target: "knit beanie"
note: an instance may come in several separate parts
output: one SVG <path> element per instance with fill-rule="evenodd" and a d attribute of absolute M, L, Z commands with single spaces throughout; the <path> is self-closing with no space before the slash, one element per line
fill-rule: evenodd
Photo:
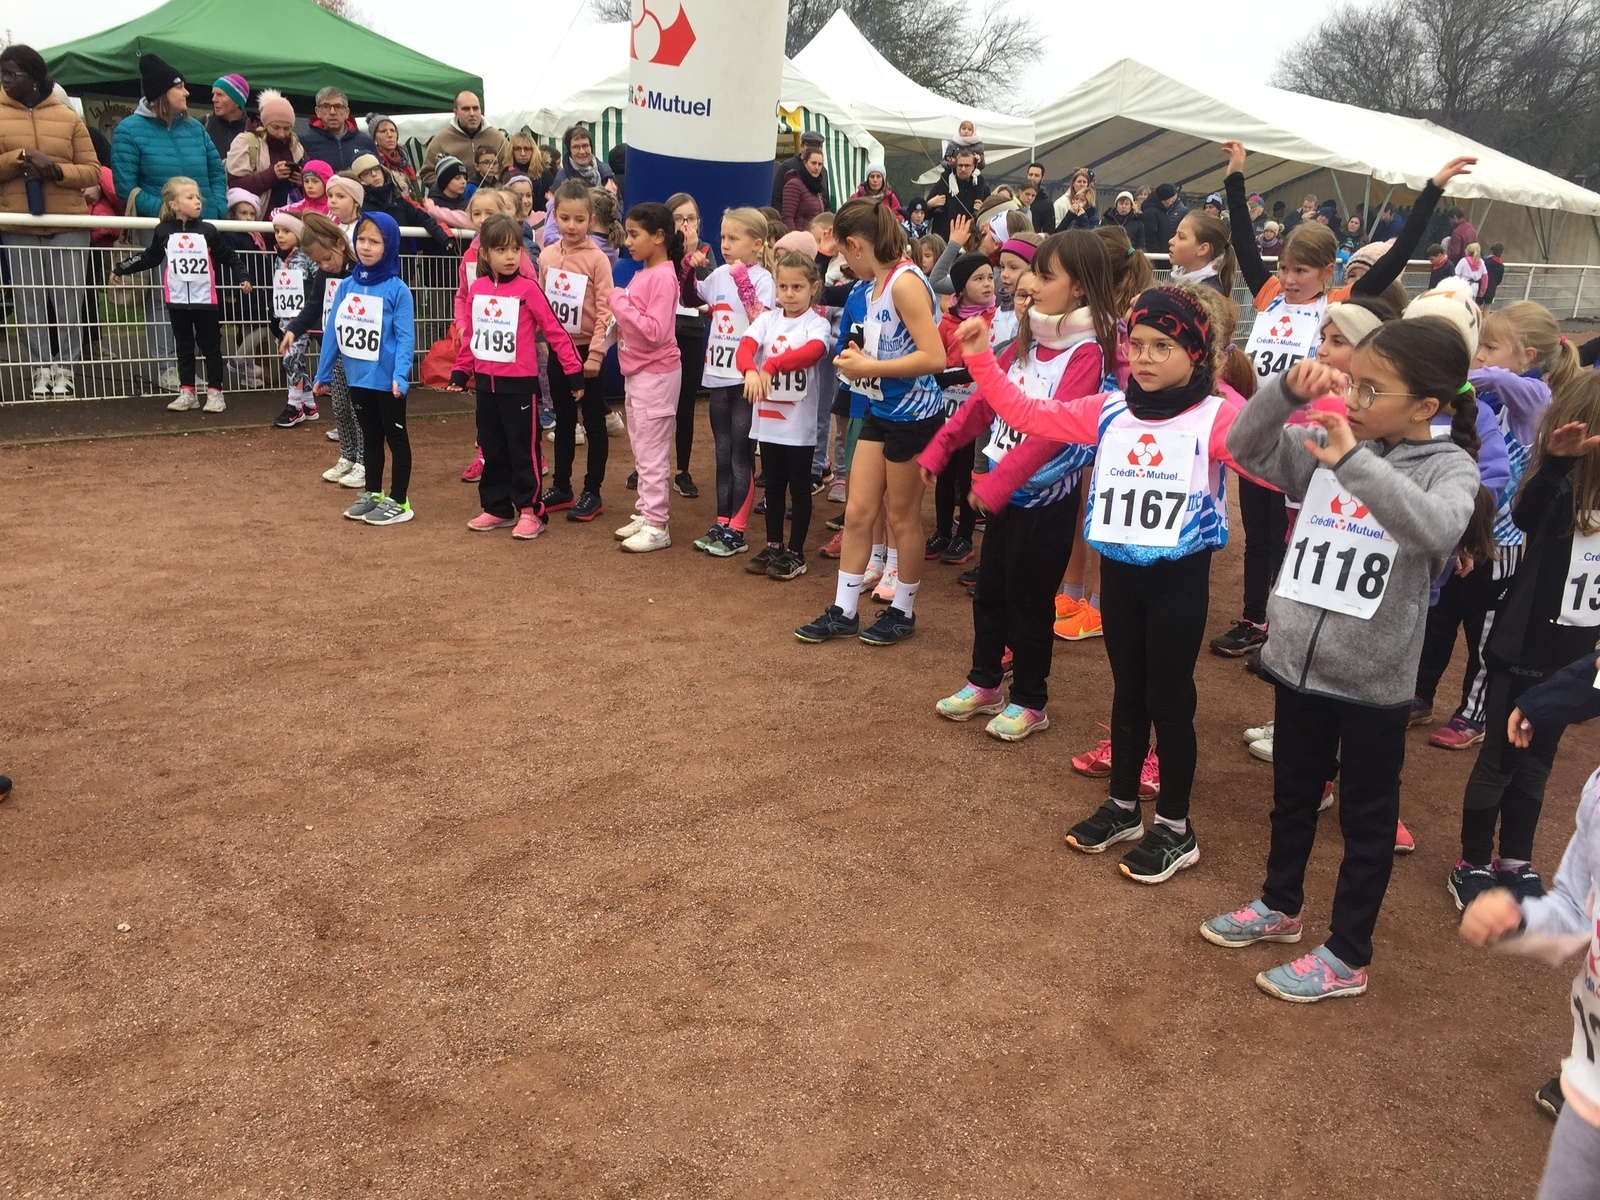
<path fill-rule="evenodd" d="M 302 174 L 314 174 L 326 185 L 334 177 L 334 172 L 330 164 L 323 160 L 308 160 L 301 166 Z"/>
<path fill-rule="evenodd" d="M 297 238 L 303 235 L 303 222 L 298 215 L 284 210 L 279 210 L 272 215 L 272 222 L 274 226 L 284 228 L 295 234 Z"/>
<path fill-rule="evenodd" d="M 1132 192 L 1125 190 L 1118 193 L 1113 203 L 1120 203 L 1124 198 L 1131 203 L 1135 200 Z"/>
<path fill-rule="evenodd" d="M 441 193 L 449 182 L 458 176 L 467 174 L 466 169 L 460 159 L 450 155 L 443 155 L 437 161 L 436 168 L 436 181 Z"/>
<path fill-rule="evenodd" d="M 1352 254 L 1347 264 L 1347 271 L 1350 266 L 1362 265 L 1371 268 L 1393 245 L 1395 240 L 1391 239 L 1386 241 L 1369 243 L 1361 247 Z"/>
<path fill-rule="evenodd" d="M 244 188 L 236 187 L 227 190 L 225 200 L 226 208 L 229 212 L 237 203 L 248 203 L 259 210 L 260 200 L 258 195 Z"/>
<path fill-rule="evenodd" d="M 801 254 L 814 260 L 818 252 L 818 246 L 815 237 L 806 230 L 795 230 L 778 239 L 774 245 L 775 252 L 781 253 L 790 251 Z"/>
<path fill-rule="evenodd" d="M 369 137 L 375 138 L 378 126 L 385 122 L 395 124 L 398 131 L 398 127 L 392 117 L 377 113 L 370 113 L 366 118 L 367 133 Z"/>
<path fill-rule="evenodd" d="M 1172 287 L 1155 287 L 1146 290 L 1134 301 L 1129 326 L 1148 325 L 1179 345 L 1186 352 L 1193 363 L 1200 363 L 1207 353 L 1210 329 L 1209 317 L 1199 300 L 1186 290 Z"/>
<path fill-rule="evenodd" d="M 279 121 L 293 124 L 296 116 L 291 102 L 275 89 L 264 89 L 259 96 L 259 115 L 263 124 Z"/>
<path fill-rule="evenodd" d="M 149 102 L 154 103 L 162 97 L 173 87 L 183 82 L 182 75 L 173 67 L 155 54 L 144 54 L 138 60 L 141 83 L 141 92 L 144 99 Z"/>
<path fill-rule="evenodd" d="M 1324 331 L 1330 324 L 1336 327 L 1352 346 L 1358 345 L 1365 337 L 1382 324 L 1380 317 L 1369 309 L 1356 304 L 1334 303 L 1327 308 L 1322 324 Z"/>
<path fill-rule="evenodd" d="M 365 191 L 363 185 L 342 175 L 336 175 L 327 182 L 328 191 L 342 191 L 351 197 L 357 209 L 361 209 L 364 205 Z"/>
<path fill-rule="evenodd" d="M 382 164 L 376 156 L 371 154 L 363 154 L 356 157 L 352 163 L 351 168 L 352 173 L 359 176 L 369 169 L 382 169 Z"/>
<path fill-rule="evenodd" d="M 966 286 L 977 269 L 990 265 L 988 256 L 981 253 L 970 253 L 959 256 L 951 266 L 949 273 L 957 304 L 965 303 L 964 295 Z"/>
<path fill-rule="evenodd" d="M 1412 300 L 1404 310 L 1403 319 L 1411 319 L 1424 316 L 1438 316 L 1446 318 L 1460 330 L 1470 355 L 1475 354 L 1478 346 L 1481 318 L 1480 310 L 1473 299 L 1471 286 L 1461 279 L 1450 277 L 1441 281 L 1436 287 Z"/>
<path fill-rule="evenodd" d="M 242 75 L 235 73 L 229 73 L 215 80 L 212 86 L 225 92 L 239 108 L 243 109 L 248 101 L 251 89 L 247 81 Z"/>
<path fill-rule="evenodd" d="M 1176 197 L 1178 193 L 1175 185 L 1168 183 L 1163 183 L 1156 188 L 1152 194 L 1153 198 L 1158 201 L 1163 203 Z"/>

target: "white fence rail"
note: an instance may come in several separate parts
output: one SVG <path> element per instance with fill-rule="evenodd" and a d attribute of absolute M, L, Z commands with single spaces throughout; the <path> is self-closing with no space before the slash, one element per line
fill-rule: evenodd
<path fill-rule="evenodd" d="M 0 212 L 0 306 L 5 324 L 0 346 L 0 404 L 167 394 L 176 390 L 175 358 L 157 270 L 111 285 L 111 266 L 139 251 L 134 245 L 84 246 L 82 234 L 47 240 L 29 234 L 30 228 L 112 229 L 137 232 L 155 227 L 149 218 L 34 217 Z M 274 254 L 253 249 L 242 254 L 255 290 L 246 297 L 231 279 L 219 280 L 223 322 L 224 390 L 286 386 L 269 321 Z M 1559 318 L 1600 317 L 1600 280 L 1586 282 L 1587 273 L 1600 267 L 1509 263 L 1497 298 L 1538 300 Z M 459 261 L 451 253 L 436 252 L 402 255 L 402 275 L 415 294 L 418 359 L 449 330 Z M 1402 282 L 1414 295 L 1427 287 L 1427 263 L 1413 263 Z M 222 232 L 258 232 L 271 239 L 268 223 L 214 222 Z M 431 246 L 423 229 L 406 227 L 401 235 Z M 1250 297 L 1241 285 L 1234 296 L 1248 314 Z M 1249 321 L 1243 321 L 1238 337 L 1248 336 Z M 196 371 L 204 378 L 203 360 Z"/>

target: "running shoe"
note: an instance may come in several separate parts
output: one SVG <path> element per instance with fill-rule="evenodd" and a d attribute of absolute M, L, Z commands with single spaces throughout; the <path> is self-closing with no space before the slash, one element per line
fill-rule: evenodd
<path fill-rule="evenodd" d="M 327 481 L 336 483 L 349 473 L 356 464 L 347 459 L 341 457 L 334 466 L 322 473 L 322 478 Z"/>
<path fill-rule="evenodd" d="M 627 431 L 622 415 L 614 410 L 606 412 L 605 425 L 608 436 L 613 437 L 621 436 Z"/>
<path fill-rule="evenodd" d="M 885 572 L 872 592 L 872 598 L 875 602 L 887 604 L 893 601 L 898 581 L 898 568 Z M 863 588 L 866 586 L 864 581 Z"/>
<path fill-rule="evenodd" d="M 1449 750 L 1466 750 L 1484 741 L 1485 735 L 1484 725 L 1456 715 L 1429 737 L 1429 745 Z"/>
<path fill-rule="evenodd" d="M 307 418 L 302 408 L 287 403 L 285 407 L 273 423 L 274 427 L 286 429 L 294 427 L 305 422 Z"/>
<path fill-rule="evenodd" d="M 1014 674 L 1014 654 L 1011 648 L 1008 646 L 1004 648 L 1001 660 L 1001 666 L 1003 677 L 1012 677 Z"/>
<path fill-rule="evenodd" d="M 975 552 L 972 540 L 958 536 L 951 540 L 947 547 L 939 557 L 940 562 L 949 565 L 960 565 L 970 561 Z"/>
<path fill-rule="evenodd" d="M 326 435 L 327 440 L 336 442 L 339 441 L 339 434 L 337 428 L 331 428 L 326 431 Z"/>
<path fill-rule="evenodd" d="M 302 413 L 305 421 L 312 422 L 319 420 L 320 414 L 318 407 L 314 400 L 308 396 L 302 406 Z"/>
<path fill-rule="evenodd" d="M 1085 853 L 1098 854 L 1120 842 L 1139 840 L 1145 831 L 1137 806 L 1130 810 L 1108 798 L 1091 816 L 1073 826 L 1064 839 L 1070 847 Z"/>
<path fill-rule="evenodd" d="M 883 611 L 873 625 L 859 635 L 859 640 L 870 646 L 887 647 L 905 640 L 915 633 L 915 616 L 906 614 L 892 605 Z"/>
<path fill-rule="evenodd" d="M 1448 877 L 1447 889 L 1454 900 L 1458 911 L 1463 911 L 1477 896 L 1500 886 L 1495 870 L 1490 867 L 1467 863 L 1464 859 L 1460 859 Z"/>
<path fill-rule="evenodd" d="M 1056 620 L 1061 620 L 1070 616 L 1076 612 L 1088 602 L 1082 599 L 1074 599 L 1063 592 L 1056 595 L 1054 600 Z"/>
<path fill-rule="evenodd" d="M 1049 728 L 1049 719 L 1044 710 L 1025 707 L 1014 703 L 1008 705 L 985 726 L 985 733 L 1006 742 L 1019 742 L 1036 732 L 1040 732 Z"/>
<path fill-rule="evenodd" d="M 600 496 L 584 489 L 567 513 L 567 521 L 583 523 L 591 522 L 605 511 Z"/>
<path fill-rule="evenodd" d="M 1402 821 L 1397 821 L 1394 849 L 1394 853 L 1398 855 L 1406 855 L 1415 852 L 1415 840 Z"/>
<path fill-rule="evenodd" d="M 859 616 L 846 617 L 839 606 L 831 605 L 820 617 L 796 629 L 795 636 L 804 643 L 817 644 L 836 638 L 859 636 Z"/>
<path fill-rule="evenodd" d="M 1231 629 L 1211 640 L 1210 647 L 1213 653 L 1228 657 L 1242 657 L 1265 644 L 1268 634 L 1266 626 L 1245 620 L 1240 620 Z"/>
<path fill-rule="evenodd" d="M 1070 763 L 1073 770 L 1083 775 L 1093 778 L 1103 778 L 1109 776 L 1111 771 L 1111 744 L 1109 735 L 1099 741 L 1094 748 L 1071 758 Z M 1101 723 L 1100 727 L 1109 733 L 1108 727 Z"/>
<path fill-rule="evenodd" d="M 938 714 L 952 721 L 965 722 L 977 715 L 993 715 L 1002 712 L 1006 707 L 1002 691 L 998 688 L 991 689 L 977 687 L 968 683 L 955 693 L 938 701 L 935 706 Z"/>
<path fill-rule="evenodd" d="M 167 410 L 180 412 L 197 410 L 201 408 L 201 403 L 198 399 L 195 388 L 191 386 L 184 386 L 179 389 L 177 397 L 167 405 Z"/>
<path fill-rule="evenodd" d="M 710 527 L 707 532 L 693 542 L 693 549 L 704 551 L 708 549 L 710 545 L 720 540 L 722 526 L 720 522 Z"/>
<path fill-rule="evenodd" d="M 641 514 L 635 513 L 628 523 L 614 531 L 614 538 L 619 541 L 624 541 L 638 533 L 645 525 L 645 519 Z"/>
<path fill-rule="evenodd" d="M 461 473 L 460 480 L 464 483 L 475 483 L 481 480 L 484 464 L 481 448 L 475 448 L 475 458 Z"/>
<path fill-rule="evenodd" d="M 547 513 L 553 513 L 568 510 L 574 507 L 575 497 L 571 490 L 551 486 L 544 491 L 541 496 L 541 501 Z"/>
<path fill-rule="evenodd" d="M 1497 863 L 1495 873 L 1498 885 L 1509 890 L 1521 901 L 1545 896 L 1545 888 L 1539 874 L 1528 863 L 1515 868 L 1506 868 Z"/>
<path fill-rule="evenodd" d="M 1248 751 L 1253 757 L 1268 763 L 1273 763 L 1273 737 L 1269 735 L 1251 742 L 1248 747 Z"/>
<path fill-rule="evenodd" d="M 512 534 L 513 538 L 519 540 L 534 540 L 547 530 L 548 522 L 537 515 L 536 510 L 531 506 L 521 510 L 520 515 Z"/>
<path fill-rule="evenodd" d="M 381 493 L 371 492 L 362 492 L 355 501 L 343 514 L 348 519 L 359 521 L 364 520 L 367 515 L 376 510 L 385 498 Z"/>
<path fill-rule="evenodd" d="M 483 532 L 492 531 L 516 525 L 515 519 L 496 515 L 488 512 L 483 512 L 478 516 L 471 519 L 466 523 L 468 529 L 477 532 Z"/>
<path fill-rule="evenodd" d="M 1412 727 L 1422 724 L 1427 724 L 1431 722 L 1433 715 L 1433 706 L 1431 701 L 1427 701 L 1415 695 L 1411 701 L 1408 727 Z"/>
<path fill-rule="evenodd" d="M 1073 614 L 1055 622 L 1053 628 L 1056 637 L 1073 642 L 1103 636 L 1101 612 L 1090 603 L 1084 602 Z"/>
<path fill-rule="evenodd" d="M 355 463 L 343 477 L 338 481 L 341 486 L 357 490 L 364 490 L 366 483 L 365 469 L 363 463 Z"/>
<path fill-rule="evenodd" d="M 720 537 L 706 547 L 707 553 L 716 557 L 729 557 L 749 551 L 749 546 L 744 534 L 737 531 L 730 526 L 719 526 Z"/>
<path fill-rule="evenodd" d="M 841 504 L 845 503 L 847 496 L 847 484 L 842 480 L 836 480 L 829 488 L 827 499 L 830 503 Z"/>
<path fill-rule="evenodd" d="M 975 588 L 977 580 L 977 570 L 974 568 L 963 572 L 958 575 L 956 580 L 959 585 L 967 588 L 970 592 Z"/>
<path fill-rule="evenodd" d="M 669 548 L 671 544 L 670 534 L 667 529 L 646 524 L 642 524 L 634 534 L 622 541 L 621 550 L 631 553 L 647 553 Z"/>
<path fill-rule="evenodd" d="M 699 492 L 697 485 L 688 470 L 677 472 L 673 480 L 672 487 L 679 494 L 688 499 L 698 498 Z"/>
<path fill-rule="evenodd" d="M 1241 909 L 1212 918 L 1200 926 L 1201 936 L 1216 945 L 1231 948 L 1241 947 L 1262 942 L 1296 943 L 1300 941 L 1303 929 L 1303 917 L 1291 916 L 1270 908 L 1263 899 L 1258 899 Z"/>
<path fill-rule="evenodd" d="M 768 577 L 781 582 L 790 581 L 807 572 L 807 564 L 804 556 L 790 549 L 784 549 L 774 558 L 767 571 Z"/>
<path fill-rule="evenodd" d="M 819 494 L 826 490 L 831 480 L 831 475 L 827 478 L 820 476 L 813 476 L 811 479 L 811 494 L 814 496 Z"/>
<path fill-rule="evenodd" d="M 839 559 L 842 554 L 842 548 L 843 532 L 836 532 L 817 552 L 825 559 Z"/>
<path fill-rule="evenodd" d="M 1160 822 L 1153 822 L 1144 834 L 1139 844 L 1123 856 L 1118 868 L 1125 876 L 1137 882 L 1152 885 L 1164 882 L 1178 871 L 1196 865 L 1200 857 L 1196 838 L 1191 821 L 1185 832 L 1180 834 Z"/>
<path fill-rule="evenodd" d="M 1256 983 L 1262 990 L 1279 999 L 1295 1003 L 1311 1003 L 1342 996 L 1359 996 L 1367 990 L 1368 968 L 1354 968 L 1347 965 L 1323 945 L 1295 960 L 1257 975 Z"/>
<path fill-rule="evenodd" d="M 226 405 L 224 392 L 218 388 L 208 387 L 206 400 L 203 407 L 204 413 L 223 413 L 226 409 Z"/>
<path fill-rule="evenodd" d="M 625 490 L 637 491 L 638 487 L 638 472 L 635 470 L 628 475 L 625 481 Z"/>
<path fill-rule="evenodd" d="M 869 561 L 868 567 L 864 573 L 861 588 L 862 594 L 870 594 L 884 577 L 885 571 L 882 563 L 875 564 Z"/>
<path fill-rule="evenodd" d="M 1258 727 L 1249 727 L 1244 730 L 1242 736 L 1244 742 L 1247 746 L 1251 743 L 1265 739 L 1271 739 L 1274 733 L 1275 721 L 1269 721 Z"/>
<path fill-rule="evenodd" d="M 752 555 L 745 568 L 748 573 L 759 575 L 765 575 L 768 567 L 783 548 L 767 545 Z"/>
<path fill-rule="evenodd" d="M 936 534 L 926 539 L 924 548 L 925 560 L 937 560 L 950 544 L 952 540 L 949 536 L 942 534 Z"/>
<path fill-rule="evenodd" d="M 1540 1110 L 1553 1119 L 1558 1119 L 1564 1106 L 1564 1095 L 1559 1075 L 1552 1078 L 1535 1093 L 1535 1104 Z"/>
<path fill-rule="evenodd" d="M 845 519 L 843 514 L 829 519 L 825 522 L 825 527 L 832 532 L 838 532 L 843 530 L 845 525 Z"/>
<path fill-rule="evenodd" d="M 1160 792 L 1159 758 L 1153 747 L 1148 753 L 1140 771 L 1139 800 L 1149 800 L 1158 796 Z"/>
<path fill-rule="evenodd" d="M 409 502 L 397 502 L 390 498 L 385 498 L 381 504 L 362 518 L 365 523 L 376 526 L 388 526 L 408 522 L 413 519 L 414 513 Z"/>

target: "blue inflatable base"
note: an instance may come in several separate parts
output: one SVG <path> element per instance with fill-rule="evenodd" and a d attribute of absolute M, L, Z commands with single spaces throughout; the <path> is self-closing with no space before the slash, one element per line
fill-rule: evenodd
<path fill-rule="evenodd" d="M 720 253 L 720 214 L 727 209 L 746 206 L 761 207 L 769 204 L 776 161 L 771 159 L 754 162 L 723 162 L 658 154 L 629 146 L 627 152 L 625 183 L 625 202 L 629 206 L 647 201 L 664 201 L 674 193 L 685 192 L 694 197 L 701 213 L 701 237 Z"/>

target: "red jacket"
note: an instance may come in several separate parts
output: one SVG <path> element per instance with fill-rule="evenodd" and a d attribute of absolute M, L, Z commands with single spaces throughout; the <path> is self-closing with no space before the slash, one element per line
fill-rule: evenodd
<path fill-rule="evenodd" d="M 947 353 L 947 368 L 955 368 L 963 365 L 963 354 L 957 331 L 965 319 L 957 317 L 953 310 L 945 313 L 939 325 L 939 332 Z M 993 308 L 981 315 L 987 326 L 992 329 L 995 312 Z"/>

